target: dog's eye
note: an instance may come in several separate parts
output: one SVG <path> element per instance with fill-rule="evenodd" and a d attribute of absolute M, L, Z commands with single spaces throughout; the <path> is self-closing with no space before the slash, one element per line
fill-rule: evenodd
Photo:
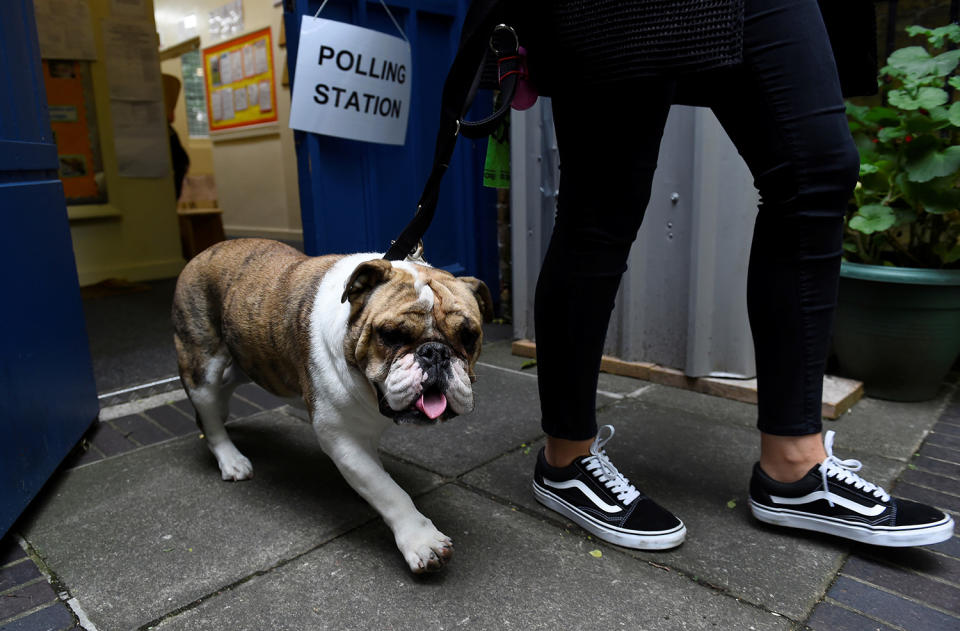
<path fill-rule="evenodd" d="M 475 349 L 476 344 L 479 338 L 479 332 L 475 329 L 471 327 L 463 327 L 460 331 L 460 340 L 465 350 L 466 350 L 471 354 Z"/>
<path fill-rule="evenodd" d="M 377 334 L 382 344 L 389 347 L 395 347 L 400 346 L 407 342 L 409 337 L 405 331 L 398 328 L 382 327 L 377 330 Z"/>

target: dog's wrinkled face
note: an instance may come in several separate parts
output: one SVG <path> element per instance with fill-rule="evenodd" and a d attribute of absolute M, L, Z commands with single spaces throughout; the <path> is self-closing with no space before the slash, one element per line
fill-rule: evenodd
<path fill-rule="evenodd" d="M 472 277 L 455 277 L 447 272 L 416 264 L 372 260 L 359 265 L 347 282 L 342 299 L 350 301 L 351 309 L 344 349 L 347 361 L 361 370 L 378 393 L 380 412 L 398 423 L 431 424 L 471 412 L 474 406 L 472 383 L 476 380 L 473 371 L 482 343 L 482 322 L 492 319 L 492 303 L 490 293 L 485 284 Z"/>

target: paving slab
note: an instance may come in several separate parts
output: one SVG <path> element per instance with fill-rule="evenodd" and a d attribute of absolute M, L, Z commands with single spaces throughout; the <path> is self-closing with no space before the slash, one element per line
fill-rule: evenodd
<path fill-rule="evenodd" d="M 479 362 L 521 372 L 528 375 L 537 375 L 537 370 L 535 365 L 526 368 L 522 367 L 529 364 L 530 358 L 513 355 L 511 349 L 512 341 L 499 341 L 491 344 L 485 344 Z M 602 372 L 599 377 L 598 390 L 602 393 L 611 393 L 622 396 L 632 393 L 639 389 L 653 384 L 646 381 Z M 598 397 L 601 403 L 607 403 L 603 395 Z"/>
<path fill-rule="evenodd" d="M 757 430 L 716 422 L 711 418 L 653 404 L 642 400 L 624 400 L 600 413 L 600 422 L 612 422 L 618 431 L 606 448 L 617 467 L 639 488 L 680 517 L 688 528 L 687 542 L 675 550 L 663 552 L 628 551 L 630 555 L 664 565 L 730 592 L 734 595 L 797 620 L 803 620 L 828 587 L 850 548 L 846 542 L 825 535 L 793 531 L 760 524 L 748 514 L 748 485 L 751 469 L 759 454 Z M 535 502 L 530 488 L 536 454 L 542 444 L 536 443 L 529 449 L 518 450 L 464 476 L 464 483 L 551 520 L 564 519 Z M 871 480 L 887 485 L 903 467 L 903 463 L 867 454 L 862 457 Z M 587 536 L 571 524 L 571 532 Z"/>
<path fill-rule="evenodd" d="M 936 398 L 927 401 L 910 403 L 864 398 L 840 418 L 835 421 L 824 420 L 824 430 L 832 429 L 837 432 L 836 450 L 849 452 L 852 456 L 840 456 L 861 459 L 859 454 L 868 453 L 885 456 L 906 462 L 910 459 L 949 403 L 952 389 L 943 387 Z"/>
<path fill-rule="evenodd" d="M 354 531 L 286 565 L 251 580 L 164 621 L 156 629 L 166 631 L 202 631 L 282 629 L 612 629 L 677 630 L 734 629 L 778 630 L 791 628 L 787 620 L 607 547 L 598 559 L 590 554 L 594 543 L 564 534 L 564 530 L 448 483 L 422 499 L 425 511 L 441 529 L 454 538 L 457 551 L 451 564 L 440 573 L 420 578 L 410 575 L 391 542 L 385 526 L 379 520 Z"/>
<path fill-rule="evenodd" d="M 944 410 L 955 390 L 955 386 L 945 385 L 934 399 L 923 402 L 906 403 L 864 398 L 840 418 L 834 421 L 824 420 L 824 429 L 834 429 L 840 436 L 852 431 L 857 437 L 856 441 L 851 443 L 851 450 L 873 453 L 905 461 L 910 458 L 916 448 Z M 692 413 L 711 417 L 718 421 L 750 427 L 756 427 L 756 405 L 650 383 L 646 381 L 602 373 L 599 389 L 605 391 L 622 395 L 631 394 L 642 388 L 638 396 L 645 400 Z M 529 359 L 512 355 L 509 344 L 498 342 L 484 348 L 480 361 L 516 370 Z M 603 405 L 610 403 L 601 396 L 597 400 Z M 536 367 L 522 372 L 535 375 Z"/>
<path fill-rule="evenodd" d="M 638 396 L 645 402 L 673 409 L 680 413 L 687 413 L 710 418 L 715 422 L 724 423 L 749 428 L 755 428 L 757 420 L 757 409 L 756 405 L 695 392 L 685 389 L 653 384 Z"/>
<path fill-rule="evenodd" d="M 132 629 L 230 584 L 303 553 L 375 517 L 374 511 L 346 484 L 331 461 L 322 453 L 309 425 L 278 412 L 264 412 L 230 425 L 229 431 L 239 449 L 253 461 L 255 479 L 238 483 L 222 482 L 215 461 L 200 438 L 193 435 L 108 459 L 65 473 L 53 483 L 19 527 L 26 540 L 70 590 L 99 629 Z M 436 477 L 386 457 L 385 466 L 404 488 L 416 496 L 440 483 Z"/>

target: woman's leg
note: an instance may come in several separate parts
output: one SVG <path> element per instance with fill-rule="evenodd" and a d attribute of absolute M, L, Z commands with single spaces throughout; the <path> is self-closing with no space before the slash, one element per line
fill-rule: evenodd
<path fill-rule="evenodd" d="M 712 107 L 749 165 L 762 198 L 754 232 L 748 276 L 748 309 L 754 340 L 758 378 L 758 426 L 763 433 L 761 467 L 774 478 L 789 482 L 798 479 L 826 456 L 820 439 L 822 382 L 836 301 L 842 245 L 843 216 L 858 174 L 859 159 L 849 131 L 832 53 L 816 0 L 747 0 L 744 36 L 744 65 L 721 80 L 724 89 L 713 90 Z"/>
<path fill-rule="evenodd" d="M 535 308 L 538 373 L 543 428 L 547 435 L 546 447 L 537 456 L 533 485 L 535 498 L 605 541 L 640 549 L 667 549 L 682 544 L 686 533 L 685 524 L 633 486 L 612 463 L 602 448 L 613 435 L 612 425 L 597 433 L 595 399 L 604 340 L 620 281 L 648 201 L 662 133 L 672 98 L 673 82 L 650 82 L 642 99 L 633 98 L 633 89 L 592 90 L 586 103 L 583 95 L 554 97 L 554 114 L 561 160 L 561 184 L 556 222 L 537 286 Z"/>
<path fill-rule="evenodd" d="M 671 82 L 647 82 L 643 99 L 632 98 L 633 90 L 614 87 L 591 91 L 588 104 L 583 94 L 553 97 L 553 107 L 561 164 L 560 192 L 555 225 L 537 284 L 535 300 L 535 317 L 539 386 L 543 428 L 548 436 L 547 457 L 552 464 L 565 465 L 577 455 L 585 454 L 597 432 L 595 413 L 595 396 L 605 336 L 621 278 L 648 201 L 661 138 L 673 94 Z M 589 105 L 601 102 L 605 107 Z"/>
<path fill-rule="evenodd" d="M 932 507 L 894 498 L 856 473 L 862 464 L 832 456 L 832 431 L 820 443 L 822 380 L 836 303 L 842 245 L 843 216 L 858 173 L 859 160 L 848 129 L 832 54 L 816 0 L 746 0 L 744 65 L 717 94 L 713 108 L 753 172 L 762 200 L 754 232 L 748 276 L 748 307 L 757 360 L 761 457 L 750 482 L 750 506 L 755 517 L 764 522 L 833 534 L 878 545 L 905 546 L 932 544 L 952 537 L 954 522 L 947 514 Z"/>

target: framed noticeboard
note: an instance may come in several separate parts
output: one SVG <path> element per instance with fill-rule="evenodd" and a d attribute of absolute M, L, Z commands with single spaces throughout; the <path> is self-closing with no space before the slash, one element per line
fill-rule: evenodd
<path fill-rule="evenodd" d="M 211 136 L 215 136 L 216 132 L 256 126 L 278 121 L 272 45 L 270 27 L 261 30 L 203 49 L 203 64 L 206 87 L 206 105 Z"/>
<path fill-rule="evenodd" d="M 74 60 L 42 60 L 51 127 L 56 143 L 59 163 L 59 173 L 67 204 L 97 204 L 107 202 L 96 114 L 89 62 Z"/>

